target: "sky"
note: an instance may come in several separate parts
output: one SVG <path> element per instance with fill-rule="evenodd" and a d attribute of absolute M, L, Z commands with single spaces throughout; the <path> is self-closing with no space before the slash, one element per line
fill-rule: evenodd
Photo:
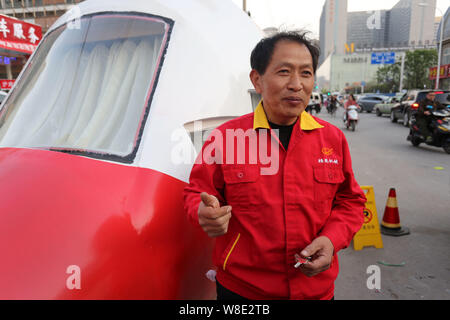
<path fill-rule="evenodd" d="M 287 29 L 305 29 L 311 31 L 313 36 L 319 38 L 319 29 L 320 17 L 325 0 L 247 0 L 247 10 L 250 11 L 252 18 L 259 27 L 263 29 L 267 27 L 281 27 Z M 400 0 L 348 0 L 348 11 L 365 11 L 387 9 L 391 8 Z M 450 5 L 450 0 L 437 0 L 437 5 L 436 16 L 441 16 L 439 9 L 444 13 Z M 242 9 L 243 0 L 228 0 L 233 2 Z"/>

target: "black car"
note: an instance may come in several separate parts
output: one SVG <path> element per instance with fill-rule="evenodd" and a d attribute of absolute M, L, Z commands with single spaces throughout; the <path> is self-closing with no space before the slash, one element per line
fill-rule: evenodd
<path fill-rule="evenodd" d="M 418 107 L 420 102 L 426 98 L 427 93 L 434 90 L 427 89 L 429 90 L 409 90 L 402 99 L 400 103 L 396 107 L 392 108 L 390 116 L 392 122 L 402 121 L 404 126 L 409 127 L 411 119 L 411 115 Z M 436 91 L 436 97 L 435 99 L 444 105 L 449 105 L 450 91 Z"/>
<path fill-rule="evenodd" d="M 367 95 L 360 97 L 357 101 L 358 104 L 361 108 L 361 112 L 366 111 L 370 114 L 374 108 L 374 106 L 377 104 L 383 103 L 389 98 L 385 96 L 375 95 Z"/>

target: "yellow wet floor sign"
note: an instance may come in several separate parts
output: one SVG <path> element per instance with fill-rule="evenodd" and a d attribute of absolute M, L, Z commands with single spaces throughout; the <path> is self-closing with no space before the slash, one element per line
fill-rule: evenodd
<path fill-rule="evenodd" d="M 354 250 L 360 250 L 367 246 L 375 246 L 375 248 L 383 248 L 383 246 L 377 214 L 374 192 L 373 186 L 362 186 L 362 188 L 365 193 L 367 200 L 364 210 L 364 223 L 361 229 L 354 235 L 353 242 Z"/>

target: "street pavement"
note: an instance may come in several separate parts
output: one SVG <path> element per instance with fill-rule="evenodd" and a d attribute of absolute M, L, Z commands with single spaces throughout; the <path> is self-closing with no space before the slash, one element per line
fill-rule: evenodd
<path fill-rule="evenodd" d="M 355 133 L 346 129 L 342 121 L 343 109 L 340 107 L 335 117 L 331 117 L 324 108 L 317 116 L 335 125 L 344 132 L 349 144 L 355 176 L 361 186 L 374 186 L 378 221 L 382 221 L 390 187 L 396 189 L 401 226 L 409 227 L 411 234 L 399 237 L 382 235 L 384 248 L 365 247 L 362 251 L 354 251 L 353 244 L 338 253 L 340 267 L 340 271 L 336 284 L 335 299 L 389 300 L 420 299 L 450 299 L 450 156 L 441 149 L 424 145 L 414 148 L 406 138 L 410 130 L 399 123 L 391 123 L 387 116 L 378 117 L 374 114 L 361 113 Z M 380 289 L 368 289 L 367 280 L 375 273 L 367 268 L 373 265 L 378 266 L 380 271 Z M 390 264 L 403 266 L 387 266 L 378 262 Z"/>

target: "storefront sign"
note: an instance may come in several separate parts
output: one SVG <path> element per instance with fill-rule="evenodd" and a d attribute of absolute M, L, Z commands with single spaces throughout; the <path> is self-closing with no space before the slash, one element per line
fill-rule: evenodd
<path fill-rule="evenodd" d="M 15 80 L 4 79 L 0 79 L 0 88 L 3 90 L 8 90 L 12 89 L 13 86 L 15 82 Z"/>
<path fill-rule="evenodd" d="M 22 21 L 5 15 L 0 15 L 0 48 L 15 51 L 31 54 L 36 48 L 38 44 L 42 38 L 42 29 L 40 26 Z"/>
<path fill-rule="evenodd" d="M 449 78 L 450 78 L 450 64 L 446 64 L 448 65 L 441 65 L 440 68 L 440 79 Z M 429 69 L 429 79 L 431 80 L 435 80 L 437 77 L 437 67 L 433 67 Z"/>

